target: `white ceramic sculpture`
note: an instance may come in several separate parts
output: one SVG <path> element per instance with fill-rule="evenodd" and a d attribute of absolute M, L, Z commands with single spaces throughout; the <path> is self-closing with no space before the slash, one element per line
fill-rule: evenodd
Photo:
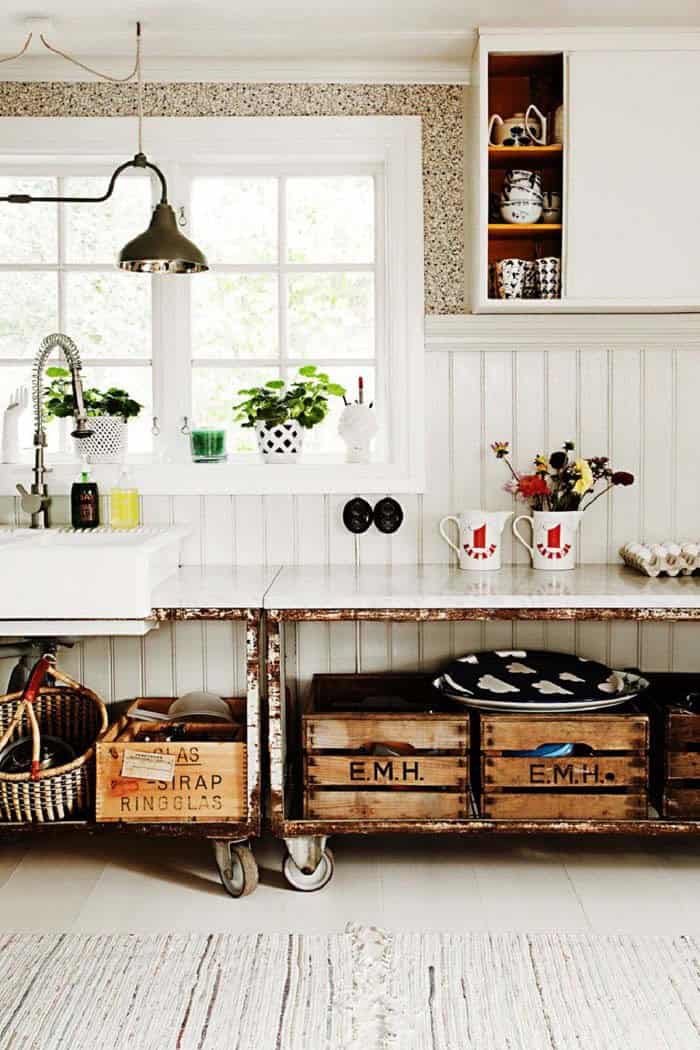
<path fill-rule="evenodd" d="M 350 463 L 370 463 L 372 442 L 378 430 L 378 425 L 374 410 L 368 405 L 355 403 L 345 406 L 341 415 L 338 426 L 338 431 L 346 446 L 346 461 Z"/>
<path fill-rule="evenodd" d="M 21 386 L 10 394 L 9 400 L 3 414 L 1 453 L 0 461 L 5 464 L 18 463 L 20 458 L 19 451 L 19 421 L 29 402 L 29 394 L 27 386 Z"/>

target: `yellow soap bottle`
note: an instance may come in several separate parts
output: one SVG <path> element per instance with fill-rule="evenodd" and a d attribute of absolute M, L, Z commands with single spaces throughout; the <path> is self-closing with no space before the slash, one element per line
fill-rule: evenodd
<path fill-rule="evenodd" d="M 130 529 L 138 527 L 140 523 L 139 506 L 139 494 L 137 489 L 130 479 L 125 469 L 121 472 L 117 482 L 110 492 L 110 526 L 114 529 Z"/>

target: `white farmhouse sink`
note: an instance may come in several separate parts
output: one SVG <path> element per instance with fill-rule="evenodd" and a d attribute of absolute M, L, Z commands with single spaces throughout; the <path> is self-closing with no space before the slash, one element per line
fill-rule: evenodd
<path fill-rule="evenodd" d="M 145 527 L 121 532 L 104 528 L 92 530 L 51 529 L 47 530 L 0 529 L 0 619 L 140 619 L 151 614 L 153 590 L 179 567 L 181 543 L 188 531 L 180 527 Z"/>

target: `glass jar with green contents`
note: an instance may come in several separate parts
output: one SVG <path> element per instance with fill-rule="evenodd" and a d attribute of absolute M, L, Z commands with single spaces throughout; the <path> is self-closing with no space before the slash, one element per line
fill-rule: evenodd
<path fill-rule="evenodd" d="M 190 447 L 192 459 L 195 463 L 208 462 L 221 462 L 227 460 L 226 443 L 226 430 L 204 427 L 193 427 L 190 434 Z"/>

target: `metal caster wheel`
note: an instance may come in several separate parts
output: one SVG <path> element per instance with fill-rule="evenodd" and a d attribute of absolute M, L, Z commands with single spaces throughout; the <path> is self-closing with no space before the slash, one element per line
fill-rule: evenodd
<path fill-rule="evenodd" d="M 250 894 L 256 889 L 259 879 L 258 867 L 251 848 L 246 844 L 236 844 L 226 840 L 214 840 L 214 849 L 217 866 L 222 884 L 228 893 L 236 899 Z"/>
<path fill-rule="evenodd" d="M 308 874 L 299 868 L 290 854 L 286 855 L 283 868 L 284 875 L 290 886 L 297 890 L 304 892 L 313 892 L 324 888 L 332 879 L 334 872 L 334 857 L 331 849 L 327 848 L 321 853 L 321 858 L 315 870 Z"/>

